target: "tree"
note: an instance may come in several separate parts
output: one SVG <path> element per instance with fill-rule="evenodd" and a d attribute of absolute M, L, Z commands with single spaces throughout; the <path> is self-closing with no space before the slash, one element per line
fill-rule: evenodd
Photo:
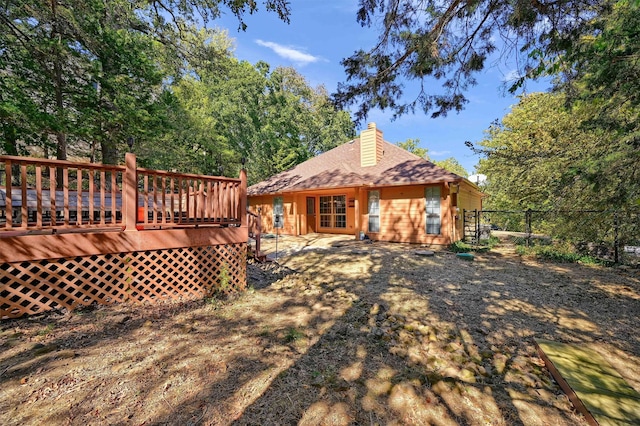
<path fill-rule="evenodd" d="M 420 139 L 412 139 L 410 138 L 403 142 L 397 142 L 396 145 L 424 159 L 429 159 L 428 154 L 428 148 L 423 148 L 419 147 Z"/>
<path fill-rule="evenodd" d="M 460 176 L 467 178 L 469 175 L 466 169 L 453 157 L 450 157 L 443 160 L 437 161 L 433 161 L 436 165 Z"/>
<path fill-rule="evenodd" d="M 640 2 L 636 0 L 621 0 L 614 3 L 609 14 L 595 17 L 590 23 L 591 35 L 582 37 L 578 42 L 570 48 L 557 67 L 563 71 L 564 78 L 559 82 L 558 87 L 568 94 L 568 103 L 589 102 L 599 106 L 598 111 L 585 124 L 593 128 L 604 128 L 636 147 L 640 147 L 640 81 L 637 77 L 640 73 Z"/>
<path fill-rule="evenodd" d="M 518 105 L 498 123 L 491 126 L 487 133 L 487 138 L 480 143 L 485 158 L 480 159 L 479 172 L 487 175 L 488 207 L 494 209 L 602 209 L 631 207 L 640 194 L 640 156 L 637 149 L 606 129 L 584 126 L 599 111 L 600 105 L 589 103 L 576 103 L 572 109 L 565 108 L 567 98 L 563 95 L 538 93 L 522 97 Z"/>
<path fill-rule="evenodd" d="M 176 168 L 197 173 L 237 175 L 243 157 L 245 159 L 250 182 L 257 182 L 289 168 L 340 143 L 353 135 L 354 127 L 348 112 L 335 110 L 324 87 L 310 87 L 305 79 L 292 68 L 277 68 L 272 71 L 267 63 L 260 62 L 255 65 L 235 59 L 231 53 L 231 43 L 225 33 L 192 28 L 181 37 L 187 46 L 182 48 L 191 61 L 179 64 L 167 60 L 167 67 L 177 69 L 173 73 L 179 76 L 168 87 L 163 99 L 170 127 L 161 139 L 162 143 L 146 142 L 137 147 L 140 160 L 146 167 L 163 168 Z"/>
<path fill-rule="evenodd" d="M 312 88 L 301 75 L 291 68 L 277 68 L 271 71 L 267 63 L 259 62 L 252 70 L 247 62 L 240 62 L 234 70 L 234 77 L 223 82 L 219 88 L 224 90 L 218 97 L 219 106 L 214 113 L 219 116 L 217 129 L 221 135 L 225 135 L 237 152 L 249 160 L 247 167 L 250 182 L 255 183 L 294 166 L 354 136 L 354 126 L 348 112 L 337 110 L 323 87 Z"/>
<path fill-rule="evenodd" d="M 76 2 L 71 5 L 54 0 L 50 2 L 5 2 L 7 16 L 0 20 L 3 30 L 0 38 L 5 54 L 1 65 L 11 88 L 3 99 L 9 113 L 5 114 L 5 128 L 18 130 L 24 142 L 31 144 L 39 142 L 47 156 L 48 148 L 53 141 L 58 159 L 66 159 L 70 148 L 77 154 L 90 156 L 91 160 L 96 160 L 96 143 L 103 163 L 117 163 L 117 143 L 143 132 L 162 81 L 154 53 L 154 41 L 142 29 L 149 30 L 132 11 L 129 3 L 123 0 L 108 2 L 89 0 Z M 5 140 L 11 139 L 11 134 L 5 132 Z"/>
<path fill-rule="evenodd" d="M 40 143 L 47 157 L 50 145 L 55 147 L 58 159 L 66 159 L 70 142 L 75 150 L 88 151 L 94 160 L 98 151 L 103 162 L 112 163 L 119 160 L 118 148 L 127 137 L 149 137 L 157 123 L 157 102 L 161 95 L 163 79 L 175 78 L 178 73 L 170 75 L 162 73 L 157 52 L 172 52 L 164 56 L 174 58 L 174 70 L 182 70 L 181 63 L 194 59 L 185 48 L 189 41 L 181 36 L 191 33 L 189 26 L 201 19 L 206 22 L 219 16 L 224 7 L 238 17 L 241 28 L 245 28 L 244 15 L 258 11 L 258 3 L 250 0 L 155 0 L 144 2 L 90 0 L 34 2 L 11 0 L 0 4 L 0 71 L 2 76 L 0 104 L 1 127 L 5 152 L 18 153 L 20 140 L 24 144 Z M 265 7 L 286 21 L 290 12 L 286 0 L 265 0 Z"/>
<path fill-rule="evenodd" d="M 369 50 L 359 50 L 341 62 L 347 74 L 347 82 L 339 85 L 334 101 L 343 106 L 357 104 L 356 120 L 362 121 L 372 108 L 391 109 L 398 116 L 419 109 L 436 117 L 453 110 L 460 111 L 467 101 L 464 91 L 476 83 L 475 76 L 484 69 L 491 54 L 499 49 L 503 55 L 518 54 L 518 77 L 511 89 L 515 90 L 524 80 L 554 69 L 555 60 L 578 42 L 582 36 L 595 33 L 590 21 L 599 16 L 607 16 L 611 8 L 611 2 L 598 0 L 561 0 L 552 2 L 532 1 L 484 0 L 473 1 L 451 0 L 444 2 L 432 0 L 411 1 L 405 0 L 360 0 L 357 19 L 363 26 L 382 25 L 377 44 Z M 405 96 L 407 80 L 418 82 L 415 92 Z"/>

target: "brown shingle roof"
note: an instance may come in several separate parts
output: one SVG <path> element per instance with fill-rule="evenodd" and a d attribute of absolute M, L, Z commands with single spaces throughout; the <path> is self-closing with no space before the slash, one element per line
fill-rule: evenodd
<path fill-rule="evenodd" d="M 360 167 L 360 139 L 355 139 L 308 160 L 287 171 L 282 172 L 248 188 L 248 195 L 258 195 L 300 191 L 312 189 L 324 189 L 363 186 L 382 186 L 462 181 L 463 178 L 409 152 L 402 148 L 387 142 L 383 143 L 384 154 L 376 166 Z"/>

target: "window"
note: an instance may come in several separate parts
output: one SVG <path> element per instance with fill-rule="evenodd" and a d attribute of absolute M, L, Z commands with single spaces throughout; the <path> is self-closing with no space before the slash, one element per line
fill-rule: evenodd
<path fill-rule="evenodd" d="M 283 228 L 284 222 L 284 214 L 283 201 L 283 197 L 274 197 L 273 202 L 273 216 L 274 228 Z"/>
<path fill-rule="evenodd" d="M 426 233 L 428 234 L 439 235 L 441 230 L 441 221 L 440 214 L 441 210 L 440 199 L 440 186 L 435 186 L 425 188 L 426 210 Z"/>
<path fill-rule="evenodd" d="M 378 190 L 374 191 L 368 191 L 368 231 L 374 233 L 380 232 L 380 223 L 379 219 L 380 203 L 380 194 Z"/>
<path fill-rule="evenodd" d="M 319 197 L 320 221 L 320 227 L 327 228 L 346 228 L 346 195 L 340 195 L 338 196 L 323 196 Z"/>

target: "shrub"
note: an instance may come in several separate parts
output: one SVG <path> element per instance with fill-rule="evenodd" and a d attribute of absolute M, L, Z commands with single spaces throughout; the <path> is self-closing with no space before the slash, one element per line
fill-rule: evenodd
<path fill-rule="evenodd" d="M 457 241 L 456 241 L 449 246 L 450 250 L 455 253 L 465 253 L 470 252 L 474 250 L 473 246 L 470 245 L 466 243 L 461 240 Z"/>
<path fill-rule="evenodd" d="M 487 239 L 480 240 L 478 245 L 473 245 L 460 240 L 453 243 L 449 246 L 450 251 L 457 253 L 480 252 L 484 252 L 489 250 L 493 248 L 499 244 L 499 238 L 493 236 Z"/>
<path fill-rule="evenodd" d="M 554 242 L 550 244 L 532 245 L 526 248 L 523 244 L 516 247 L 516 253 L 520 255 L 533 255 L 540 259 L 548 260 L 559 263 L 573 263 L 609 265 L 610 262 L 596 258 L 596 257 L 580 254 L 573 245 L 567 242 Z"/>

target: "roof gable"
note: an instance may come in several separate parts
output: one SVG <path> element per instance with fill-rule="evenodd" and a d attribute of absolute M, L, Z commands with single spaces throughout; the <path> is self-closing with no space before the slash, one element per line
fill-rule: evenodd
<path fill-rule="evenodd" d="M 375 166 L 361 167 L 360 158 L 360 139 L 355 139 L 310 159 L 289 170 L 277 174 L 266 180 L 248 188 L 248 195 L 257 195 L 300 191 L 314 189 L 323 189 L 364 186 L 383 186 L 421 184 L 462 181 L 462 177 L 448 171 L 422 158 L 388 142 L 383 142 L 383 156 Z"/>

